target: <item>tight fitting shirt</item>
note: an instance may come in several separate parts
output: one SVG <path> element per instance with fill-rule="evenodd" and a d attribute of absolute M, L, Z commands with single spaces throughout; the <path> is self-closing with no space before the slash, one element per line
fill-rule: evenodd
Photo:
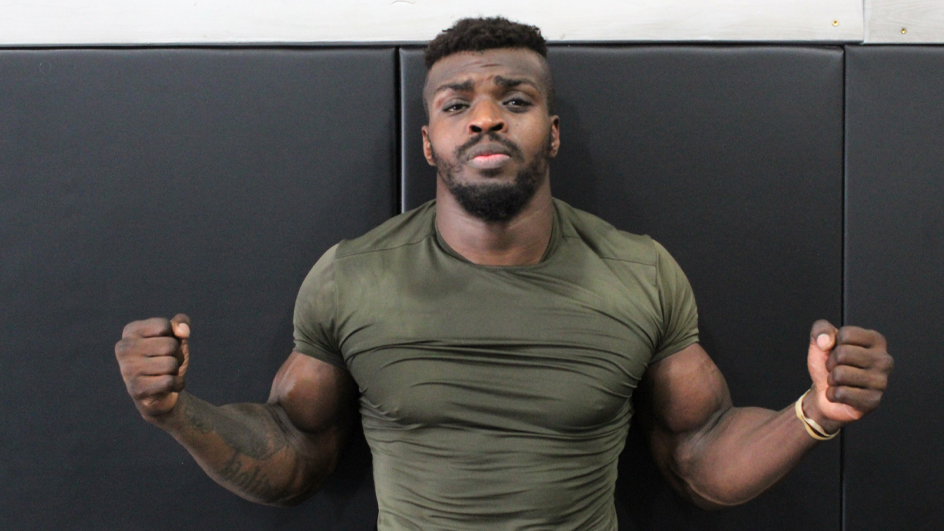
<path fill-rule="evenodd" d="M 492 267 L 473 264 L 448 247 L 435 228 L 435 201 L 394 218 L 361 237 L 334 245 L 314 266 L 299 291 L 294 317 L 296 351 L 348 370 L 359 387 L 363 429 L 372 452 L 380 531 L 617 530 L 614 492 L 618 461 L 633 413 L 631 397 L 647 366 L 698 341 L 697 310 L 689 283 L 672 257 L 652 238 L 621 232 L 598 218 L 556 200 L 551 241 L 541 262 L 528 266 Z"/>

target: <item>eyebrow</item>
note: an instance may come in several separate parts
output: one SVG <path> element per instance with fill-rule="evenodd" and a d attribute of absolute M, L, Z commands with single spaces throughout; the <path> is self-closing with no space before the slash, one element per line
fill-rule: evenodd
<path fill-rule="evenodd" d="M 523 85 L 528 85 L 540 90 L 541 87 L 536 83 L 528 79 L 520 78 L 506 78 L 502 76 L 495 76 L 494 80 L 496 84 L 506 89 L 513 88 Z M 443 91 L 450 90 L 458 92 L 471 92 L 474 88 L 474 82 L 471 80 L 467 80 L 459 83 L 450 83 L 444 84 L 436 88 L 433 95 Z"/>
<path fill-rule="evenodd" d="M 520 78 L 507 78 L 500 76 L 495 76 L 495 83 L 504 88 L 513 88 L 517 87 L 521 85 L 528 85 L 540 90 L 540 87 L 534 82 L 528 79 Z"/>
<path fill-rule="evenodd" d="M 452 90 L 458 92 L 471 92 L 474 88 L 474 82 L 471 80 L 467 80 L 460 83 L 448 83 L 440 86 L 436 88 L 432 95 L 434 95 L 446 90 Z"/>

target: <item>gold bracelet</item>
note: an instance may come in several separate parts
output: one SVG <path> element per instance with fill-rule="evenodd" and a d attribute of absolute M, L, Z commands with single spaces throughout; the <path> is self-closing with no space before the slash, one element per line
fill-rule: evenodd
<path fill-rule="evenodd" d="M 807 417 L 804 413 L 802 407 L 802 400 L 806 397 L 810 390 L 808 390 L 795 402 L 795 409 L 797 417 L 803 424 L 810 436 L 817 440 L 824 441 L 832 439 L 838 435 L 840 431 L 837 431 L 831 434 L 827 433 L 819 424 L 812 419 Z"/>

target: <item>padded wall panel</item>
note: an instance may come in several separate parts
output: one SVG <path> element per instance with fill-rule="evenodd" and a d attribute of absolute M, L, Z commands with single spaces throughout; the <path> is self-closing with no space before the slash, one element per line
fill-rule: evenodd
<path fill-rule="evenodd" d="M 423 155 L 421 127 L 427 123 L 422 94 L 426 71 L 422 56 L 422 49 L 414 48 L 400 48 L 401 120 L 401 206 L 404 211 L 413 208 L 435 197 L 436 179 L 435 168 L 429 166 Z"/>
<path fill-rule="evenodd" d="M 817 318 L 841 319 L 842 216 L 843 58 L 841 49 L 805 47 L 707 47 L 683 46 L 581 47 L 552 47 L 549 57 L 556 81 L 562 140 L 561 153 L 551 166 L 552 188 L 557 196 L 628 231 L 651 234 L 672 252 L 692 281 L 700 309 L 702 342 L 726 375 L 736 404 L 780 409 L 789 405 L 810 386 L 805 359 L 810 326 Z M 622 529 L 772 529 L 783 530 L 838 529 L 840 524 L 840 450 L 838 441 L 818 447 L 783 483 L 743 507 L 712 513 L 697 510 L 673 495 L 659 477 L 634 429 L 621 461 L 618 504 Z M 422 157 L 419 128 L 425 121 L 419 91 L 425 74 L 420 50 L 401 51 L 404 137 L 403 146 L 403 199 L 409 209 L 434 195 L 434 175 Z"/>
<path fill-rule="evenodd" d="M 112 349 L 126 321 L 187 311 L 193 319 L 192 358 L 187 389 L 213 402 L 265 401 L 274 373 L 291 350 L 292 312 L 297 287 L 320 254 L 341 238 L 357 236 L 392 214 L 396 152 L 395 58 L 393 49 L 267 49 L 32 50 L 0 52 L 0 344 L 4 369 L 0 373 L 0 399 L 7 406 L 0 418 L 0 529 L 373 529 L 376 513 L 366 445 L 358 442 L 324 492 L 290 512 L 244 502 L 213 483 L 172 439 L 139 418 L 121 380 Z"/>
<path fill-rule="evenodd" d="M 944 373 L 939 336 L 944 318 L 944 151 L 944 111 L 944 47 L 847 47 L 846 222 L 846 321 L 883 331 L 897 364 L 887 393 L 879 410 L 846 430 L 846 530 L 939 530 L 944 520 L 941 494 L 944 490 L 944 440 L 944 408 L 939 396 Z"/>

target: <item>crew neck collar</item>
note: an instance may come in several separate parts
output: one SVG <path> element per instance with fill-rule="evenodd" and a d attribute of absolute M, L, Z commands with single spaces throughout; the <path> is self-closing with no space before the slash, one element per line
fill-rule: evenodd
<path fill-rule="evenodd" d="M 433 215 L 430 216 L 432 229 L 437 243 L 442 250 L 449 255 L 461 261 L 481 268 L 495 270 L 519 270 L 540 267 L 547 263 L 553 257 L 560 246 L 562 235 L 560 213 L 556 199 L 552 202 L 554 210 L 552 220 L 552 230 L 549 242 L 541 258 L 537 263 L 526 265 L 492 266 L 477 264 L 469 260 L 456 251 L 445 241 L 440 232 L 436 223 L 436 208 L 435 200 L 432 200 L 431 210 Z"/>

